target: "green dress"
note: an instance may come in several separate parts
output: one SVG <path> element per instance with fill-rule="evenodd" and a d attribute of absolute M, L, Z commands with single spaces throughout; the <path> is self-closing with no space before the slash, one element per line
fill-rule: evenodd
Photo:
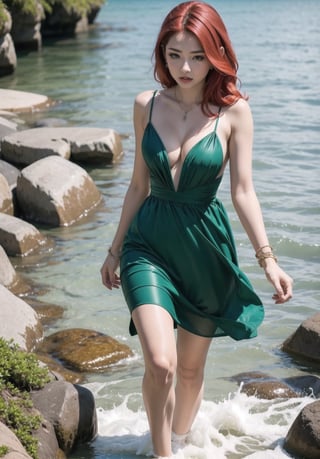
<path fill-rule="evenodd" d="M 177 190 L 174 187 L 167 154 L 163 143 L 152 123 L 153 96 L 149 121 L 146 127 L 142 141 L 142 154 L 150 172 L 151 191 L 135 216 L 129 228 L 124 241 L 120 268 L 122 289 L 130 311 L 143 304 L 154 304 L 165 308 L 172 317 L 175 324 L 195 334 L 206 337 L 229 336 L 236 340 L 255 337 L 264 316 L 263 306 L 246 275 L 239 269 L 233 236 L 225 209 L 215 195 L 223 177 L 218 177 L 223 163 L 222 147 L 216 132 L 218 117 L 213 131 L 196 143 L 188 153 L 184 161 Z M 137 333 L 132 319 L 130 325 L 130 335 Z"/>

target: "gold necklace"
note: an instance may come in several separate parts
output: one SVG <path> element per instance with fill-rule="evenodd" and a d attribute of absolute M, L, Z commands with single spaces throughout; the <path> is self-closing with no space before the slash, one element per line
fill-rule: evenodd
<path fill-rule="evenodd" d="M 175 93 L 174 91 L 175 97 L 175 98 L 178 104 L 180 109 L 182 110 L 183 114 L 183 121 L 186 121 L 188 113 L 192 111 L 197 104 L 198 106 L 198 103 L 193 103 L 191 107 L 192 108 L 190 108 L 186 110 L 185 109 L 182 105 L 181 101 L 177 98 L 176 87 L 175 88 Z"/>

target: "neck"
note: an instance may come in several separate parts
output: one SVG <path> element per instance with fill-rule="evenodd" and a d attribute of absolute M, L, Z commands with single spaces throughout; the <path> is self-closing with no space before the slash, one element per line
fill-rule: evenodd
<path fill-rule="evenodd" d="M 202 102 L 203 91 L 196 88 L 192 90 L 186 89 L 188 90 L 184 90 L 178 86 L 176 86 L 175 89 L 175 97 L 177 101 L 181 104 L 183 104 L 186 108 L 190 107 L 194 105 L 200 105 Z"/>

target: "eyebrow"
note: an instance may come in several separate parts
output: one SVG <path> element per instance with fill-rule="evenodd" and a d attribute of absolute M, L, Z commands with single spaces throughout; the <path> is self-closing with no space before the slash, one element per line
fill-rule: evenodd
<path fill-rule="evenodd" d="M 189 52 L 192 54 L 204 54 L 204 50 L 200 49 L 202 50 L 197 50 Z M 174 51 L 179 53 L 183 52 L 181 50 L 174 48 L 168 48 L 169 50 Z"/>

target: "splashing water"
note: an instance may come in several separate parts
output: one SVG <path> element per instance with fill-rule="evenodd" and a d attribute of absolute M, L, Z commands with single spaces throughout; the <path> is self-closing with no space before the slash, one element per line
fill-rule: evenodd
<path fill-rule="evenodd" d="M 310 397 L 287 399 L 264 400 L 241 393 L 241 386 L 238 391 L 229 395 L 227 399 L 219 402 L 203 401 L 199 412 L 191 431 L 187 436 L 186 443 L 181 446 L 173 444 L 174 459 L 238 459 L 242 458 L 251 459 L 281 459 L 291 457 L 282 447 L 284 439 L 292 423 L 302 408 L 314 400 Z M 126 396 L 120 404 L 110 409 L 97 408 L 99 429 L 98 436 L 94 442 L 95 454 L 101 454 L 103 458 L 125 459 L 152 456 L 152 447 L 146 414 L 143 408 L 142 395 L 137 393 Z M 106 389 L 104 384 L 93 383 L 88 385 L 98 401 L 101 393 Z"/>

